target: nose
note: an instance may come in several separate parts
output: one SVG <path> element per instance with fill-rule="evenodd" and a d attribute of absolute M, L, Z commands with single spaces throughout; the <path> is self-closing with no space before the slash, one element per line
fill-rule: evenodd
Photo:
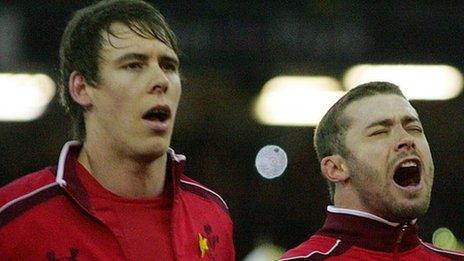
<path fill-rule="evenodd" d="M 402 151 L 407 151 L 416 149 L 416 147 L 413 136 L 411 135 L 405 130 L 401 127 L 400 130 L 401 133 L 398 141 L 395 147 L 395 151 L 399 152 Z"/>
<path fill-rule="evenodd" d="M 155 66 L 154 72 L 152 74 L 152 78 L 149 87 L 149 92 L 152 93 L 166 93 L 168 89 L 169 83 L 169 81 L 164 71 L 159 66 Z"/>

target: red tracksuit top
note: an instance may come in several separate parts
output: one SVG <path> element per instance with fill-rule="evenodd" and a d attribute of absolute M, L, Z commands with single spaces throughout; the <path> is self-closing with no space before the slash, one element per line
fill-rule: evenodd
<path fill-rule="evenodd" d="M 50 167 L 18 179 L 0 189 L 0 260 L 128 260 L 118 242 L 118 238 L 125 235 L 117 235 L 105 224 L 105 220 L 100 220 L 93 214 L 87 193 L 75 174 L 75 158 L 81 146 L 78 142 L 72 141 L 65 144 L 61 152 L 57 167 Z M 173 199 L 171 215 L 171 231 L 172 245 L 176 260 L 235 260 L 235 253 L 233 243 L 233 226 L 226 203 L 219 195 L 184 175 L 185 157 L 169 149 L 168 165 L 173 181 Z"/>
<path fill-rule="evenodd" d="M 371 214 L 365 212 L 328 206 L 327 215 L 325 223 L 321 229 L 307 240 L 298 246 L 287 251 L 279 261 L 296 260 L 363 260 L 390 261 L 394 260 L 411 261 L 460 260 L 464 260 L 464 253 L 460 253 L 436 248 L 430 244 L 422 242 L 417 235 L 417 226 L 415 220 L 408 224 L 403 224 L 393 223 Z"/>

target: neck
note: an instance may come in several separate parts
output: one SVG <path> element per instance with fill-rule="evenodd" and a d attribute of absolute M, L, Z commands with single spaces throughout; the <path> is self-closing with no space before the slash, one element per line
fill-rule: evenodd
<path fill-rule="evenodd" d="M 118 195 L 132 198 L 149 197 L 155 197 L 161 194 L 164 188 L 166 176 L 166 172 L 167 152 L 161 156 L 150 161 L 142 161 L 119 154 L 112 149 L 105 149 L 85 142 L 78 156 L 78 160 L 91 174 L 101 185 L 110 191 Z"/>
<path fill-rule="evenodd" d="M 364 207 L 364 205 L 360 200 L 360 198 L 355 189 L 351 188 L 347 188 L 348 184 L 343 186 L 337 187 L 334 193 L 334 207 L 346 209 L 350 209 L 360 211 L 367 212 L 372 214 L 377 215 L 377 213 L 373 213 Z"/>
<path fill-rule="evenodd" d="M 406 218 L 390 215 L 384 211 L 380 208 L 367 208 L 363 202 L 361 202 L 359 195 L 354 192 L 354 189 L 350 190 L 346 189 L 339 193 L 335 192 L 334 199 L 334 207 L 359 211 L 371 214 L 394 223 L 407 223 L 412 220 L 416 220 L 413 218 Z"/>

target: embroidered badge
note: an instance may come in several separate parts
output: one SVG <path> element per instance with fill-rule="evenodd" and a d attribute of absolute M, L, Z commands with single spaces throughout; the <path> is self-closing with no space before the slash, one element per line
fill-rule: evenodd
<path fill-rule="evenodd" d="M 219 242 L 219 237 L 213 232 L 213 228 L 208 224 L 207 224 L 205 225 L 204 226 L 204 233 L 208 239 L 208 245 L 210 252 L 214 250 L 216 246 Z"/>
<path fill-rule="evenodd" d="M 199 232 L 198 234 L 199 244 L 199 248 L 201 253 L 201 257 L 203 258 L 208 250 L 209 250 L 208 244 L 208 240 L 205 236 L 204 238 Z"/>

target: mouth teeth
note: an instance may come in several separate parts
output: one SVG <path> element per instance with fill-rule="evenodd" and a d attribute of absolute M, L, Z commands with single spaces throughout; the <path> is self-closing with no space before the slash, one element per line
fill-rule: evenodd
<path fill-rule="evenodd" d="M 413 160 L 409 160 L 402 163 L 401 164 L 395 171 L 394 176 L 393 178 L 395 183 L 402 187 L 415 186 L 419 184 L 421 179 L 419 163 Z"/>
<path fill-rule="evenodd" d="M 407 161 L 403 163 L 402 163 L 400 167 L 417 167 L 418 165 L 416 162 L 412 161 Z"/>

